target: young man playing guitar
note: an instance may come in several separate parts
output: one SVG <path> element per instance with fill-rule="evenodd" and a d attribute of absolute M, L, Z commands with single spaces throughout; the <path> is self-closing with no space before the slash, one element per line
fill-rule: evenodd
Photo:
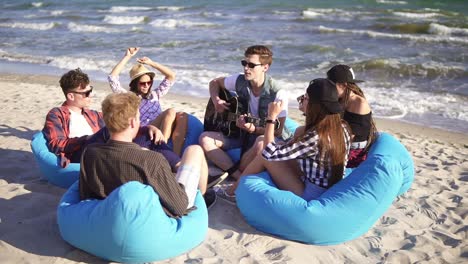
<path fill-rule="evenodd" d="M 207 158 L 217 166 L 236 179 L 246 167 L 249 162 L 253 160 L 255 156 L 263 150 L 263 139 L 259 136 L 264 134 L 264 125 L 260 126 L 248 121 L 247 116 L 262 119 L 266 122 L 279 122 L 279 127 L 274 131 L 277 138 L 287 139 L 290 135 L 282 129 L 287 115 L 288 103 L 288 97 L 286 91 L 280 88 L 267 73 L 272 63 L 272 54 L 271 50 L 261 45 L 249 46 L 244 54 L 245 58 L 241 62 L 244 74 L 236 74 L 226 77 L 220 77 L 211 81 L 209 85 L 210 96 L 216 112 L 221 113 L 225 111 L 230 111 L 230 103 L 220 97 L 220 92 L 223 88 L 229 91 L 235 91 L 238 95 L 237 99 L 242 107 L 241 113 L 236 121 L 236 125 L 241 131 L 240 136 L 227 136 L 221 132 L 213 131 L 206 131 L 202 133 L 199 139 L 200 144 L 205 152 Z M 278 120 L 266 120 L 269 102 L 283 101 L 283 110 L 278 116 Z M 225 151 L 234 148 L 242 148 L 242 154 L 240 164 L 235 164 Z"/>

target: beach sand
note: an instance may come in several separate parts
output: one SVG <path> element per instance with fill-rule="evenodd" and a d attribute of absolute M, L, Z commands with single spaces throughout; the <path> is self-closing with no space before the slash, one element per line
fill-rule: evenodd
<path fill-rule="evenodd" d="M 378 120 L 377 124 L 379 131 L 386 131 L 396 136 L 408 149 L 414 158 L 416 174 L 414 183 L 409 191 L 395 200 L 393 204 L 368 232 L 355 240 L 332 246 L 314 246 L 280 239 L 258 231 L 248 225 L 236 207 L 220 199 L 209 211 L 209 229 L 205 242 L 191 251 L 161 263 L 468 263 L 468 197 L 467 193 L 468 169 L 468 135 L 455 133 L 388 120 Z M 59 200 L 66 190 L 43 181 L 30 148 L 30 142 L 33 134 L 42 129 L 47 111 L 65 101 L 58 83 L 59 77 L 51 76 L 0 74 L 0 87 L 3 96 L 0 117 L 0 263 L 108 263 L 71 246 L 61 239 L 56 221 L 56 210 Z M 168 94 L 163 100 L 163 108 L 173 107 L 202 118 L 207 100 Z M 92 83 L 97 91 L 92 108 L 100 110 L 100 102 L 110 91 L 106 83 Z M 297 110 L 291 110 L 291 116 L 298 121 L 303 121 Z"/>

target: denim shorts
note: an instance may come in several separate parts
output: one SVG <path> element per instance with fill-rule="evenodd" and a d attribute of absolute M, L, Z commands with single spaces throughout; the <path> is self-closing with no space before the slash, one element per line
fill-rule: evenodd
<path fill-rule="evenodd" d="M 324 188 L 319 186 L 312 183 L 307 179 L 303 179 L 304 181 L 305 186 L 303 194 L 301 196 L 304 200 L 309 201 L 315 199 L 316 199 L 326 191 L 327 189 Z"/>

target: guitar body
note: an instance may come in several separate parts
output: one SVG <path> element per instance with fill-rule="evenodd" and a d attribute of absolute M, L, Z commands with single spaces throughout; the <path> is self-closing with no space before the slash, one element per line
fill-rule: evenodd
<path fill-rule="evenodd" d="M 240 129 L 236 125 L 236 120 L 232 120 L 228 117 L 233 114 L 238 115 L 242 114 L 238 111 L 241 109 L 240 104 L 237 97 L 234 92 L 229 91 L 224 89 L 220 89 L 219 96 L 221 99 L 229 103 L 229 109 L 221 113 L 216 112 L 214 105 L 211 99 L 209 99 L 205 112 L 204 119 L 204 131 L 214 131 L 221 132 L 225 135 L 229 137 L 240 137 Z"/>
<path fill-rule="evenodd" d="M 221 113 L 216 112 L 214 105 L 210 98 L 205 111 L 204 120 L 204 131 L 213 131 L 222 132 L 225 136 L 232 137 L 239 137 L 241 134 L 241 129 L 236 126 L 236 122 L 239 116 L 247 112 L 247 108 L 242 105 L 239 101 L 236 93 L 225 89 L 220 89 L 219 94 L 220 99 L 224 100 L 230 104 L 228 109 Z M 245 117 L 245 121 L 248 123 L 252 123 L 256 126 L 265 127 L 265 121 L 255 117 Z M 275 126 L 275 129 L 278 129 L 280 125 L 278 121 Z"/>

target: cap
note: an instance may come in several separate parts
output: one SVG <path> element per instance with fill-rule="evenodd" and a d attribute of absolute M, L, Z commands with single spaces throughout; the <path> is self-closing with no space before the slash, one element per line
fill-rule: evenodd
<path fill-rule="evenodd" d="M 328 79 L 320 78 L 319 79 L 315 79 L 310 82 L 307 91 L 308 96 L 310 101 L 314 102 L 319 103 L 326 109 L 329 114 L 334 114 L 339 113 L 343 111 L 343 109 L 339 102 L 339 98 L 337 93 L 336 84 Z"/>
<path fill-rule="evenodd" d="M 346 65 L 334 65 L 327 73 L 327 78 L 336 83 L 348 83 L 346 82 L 352 83 L 354 83 L 365 82 L 361 80 L 357 80 L 356 81 L 354 72 L 352 68 Z"/>

